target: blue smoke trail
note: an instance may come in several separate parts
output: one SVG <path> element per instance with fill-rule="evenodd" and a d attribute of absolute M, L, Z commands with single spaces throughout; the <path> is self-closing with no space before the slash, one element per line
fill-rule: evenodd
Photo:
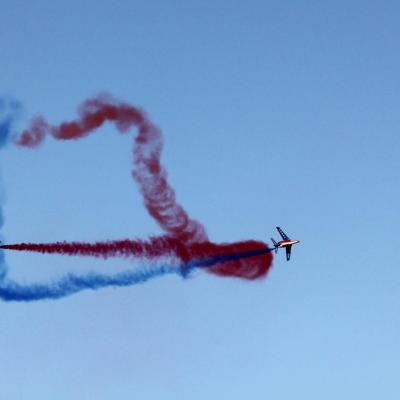
<path fill-rule="evenodd" d="M 21 112 L 22 108 L 21 104 L 17 101 L 11 98 L 0 97 L 0 148 L 4 147 L 8 142 L 13 132 L 14 125 Z"/>
<path fill-rule="evenodd" d="M 165 266 L 151 267 L 146 270 L 138 271 L 128 271 L 113 275 L 105 275 L 92 272 L 82 276 L 70 274 L 66 275 L 58 280 L 47 284 L 31 284 L 23 285 L 4 279 L 0 286 L 0 299 L 7 301 L 23 301 L 27 302 L 48 299 L 57 299 L 69 296 L 78 292 L 89 289 L 94 290 L 106 287 L 119 287 L 130 286 L 146 282 L 151 279 L 169 274 L 176 274 L 186 278 L 194 269 L 201 268 L 207 268 L 220 263 L 238 260 L 244 258 L 256 256 L 274 250 L 269 248 L 262 249 L 194 260 L 184 265 L 178 266 Z"/>
<path fill-rule="evenodd" d="M 8 142 L 13 132 L 14 125 L 22 110 L 21 104 L 17 101 L 11 98 L 4 97 L 0 97 L 0 149 L 4 147 Z M 7 271 L 6 268 L 4 251 L 0 249 L 0 282 L 4 279 Z M 0 176 L 0 230 L 4 224 L 4 218 L 2 206 L 3 198 L 3 192 L 2 194 L 3 187 Z"/>
<path fill-rule="evenodd" d="M 12 281 L 4 280 L 0 287 L 0 298 L 5 301 L 23 301 L 27 302 L 48 299 L 59 299 L 87 289 L 95 290 L 106 287 L 124 287 L 146 282 L 150 279 L 167 274 L 175 273 L 179 273 L 179 269 L 168 267 L 158 267 L 152 269 L 136 272 L 129 271 L 109 276 L 92 272 L 82 276 L 68 274 L 56 281 L 48 284 L 32 284 L 22 285 Z"/>

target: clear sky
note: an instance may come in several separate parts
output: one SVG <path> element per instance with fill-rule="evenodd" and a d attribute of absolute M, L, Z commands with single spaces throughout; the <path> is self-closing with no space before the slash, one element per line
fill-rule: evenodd
<path fill-rule="evenodd" d="M 2 4 L 0 32 L 0 91 L 21 101 L 25 109 L 19 124 L 22 129 L 31 117 L 41 112 L 53 123 L 74 117 L 79 102 L 103 90 L 143 108 L 162 129 L 166 145 L 162 158 L 179 200 L 192 216 L 204 224 L 212 241 L 276 238 L 276 224 L 302 242 L 294 248 L 289 264 L 278 254 L 268 278 L 257 283 L 221 278 L 198 272 L 188 281 L 174 276 L 161 278 L 140 286 L 81 293 L 61 300 L 22 304 L 0 303 L 0 369 L 1 397 L 9 399 L 218 399 L 397 399 L 400 391 L 398 376 L 400 353 L 398 204 L 400 71 L 399 20 L 400 5 L 394 1 L 145 1 L 13 1 Z M 3 236 L 7 242 L 116 239 L 162 233 L 143 208 L 139 193 L 130 175 L 132 135 L 119 136 L 109 124 L 92 137 L 71 144 L 48 141 L 38 150 L 2 148 L 0 162 L 5 193 Z M 109 271 L 131 267 L 126 261 L 99 261 L 9 252 L 6 257 L 10 277 L 21 282 L 48 281 L 68 271 Z"/>

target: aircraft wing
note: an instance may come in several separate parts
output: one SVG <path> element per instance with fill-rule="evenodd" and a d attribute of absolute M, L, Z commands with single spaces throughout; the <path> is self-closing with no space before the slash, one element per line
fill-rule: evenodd
<path fill-rule="evenodd" d="M 283 240 L 290 240 L 289 238 L 283 231 L 280 227 L 276 227 L 276 228 L 281 236 Z"/>
<path fill-rule="evenodd" d="M 287 246 L 285 247 L 286 249 L 286 258 L 288 262 L 290 259 L 291 253 L 291 249 L 292 245 Z"/>

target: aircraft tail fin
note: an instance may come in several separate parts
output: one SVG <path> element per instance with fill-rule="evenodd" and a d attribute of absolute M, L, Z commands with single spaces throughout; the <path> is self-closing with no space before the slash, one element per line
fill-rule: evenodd
<path fill-rule="evenodd" d="M 272 237 L 271 239 L 274 245 L 275 251 L 276 254 L 278 251 L 278 244 Z"/>

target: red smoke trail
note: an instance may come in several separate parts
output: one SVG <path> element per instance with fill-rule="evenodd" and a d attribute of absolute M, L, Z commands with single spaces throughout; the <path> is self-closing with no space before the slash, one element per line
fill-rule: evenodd
<path fill-rule="evenodd" d="M 209 242 L 205 229 L 200 223 L 190 218 L 184 209 L 176 202 L 174 189 L 167 182 L 167 174 L 160 161 L 163 144 L 160 130 L 151 122 L 143 111 L 126 103 L 120 102 L 107 95 L 103 95 L 87 100 L 78 109 L 78 117 L 75 121 L 61 123 L 57 126 L 51 126 L 42 116 L 33 120 L 29 128 L 23 132 L 16 142 L 19 146 L 32 147 L 38 146 L 44 139 L 46 135 L 50 135 L 59 140 L 79 139 L 90 134 L 107 121 L 114 122 L 118 132 L 125 133 L 133 127 L 137 127 L 138 133 L 134 140 L 133 155 L 134 170 L 132 174 L 138 185 L 143 196 L 144 204 L 150 214 L 166 233 L 168 237 L 163 237 L 162 246 L 167 245 L 169 251 L 176 252 L 175 243 L 180 243 L 179 257 L 185 260 L 194 257 L 214 256 L 230 252 L 254 250 L 254 246 L 268 247 L 264 243 L 251 241 L 220 245 Z M 58 252 L 64 254 L 84 254 L 104 256 L 103 246 L 110 246 L 111 252 L 115 255 L 125 255 L 126 249 L 137 244 L 141 251 L 149 246 L 154 245 L 155 254 L 147 257 L 158 256 L 159 246 L 158 238 L 152 238 L 148 242 L 138 241 L 127 241 L 105 242 L 109 244 L 57 243 L 52 245 L 51 252 Z M 208 271 L 223 276 L 235 276 L 247 279 L 254 279 L 265 275 L 272 263 L 272 256 L 269 252 L 255 257 L 241 259 L 214 266 Z M 48 244 L 37 244 L 35 248 L 25 248 L 25 250 L 38 251 Z M 28 246 L 23 244 L 14 246 Z"/>
<path fill-rule="evenodd" d="M 160 257 L 168 257 L 179 260 L 182 265 L 195 261 L 195 267 L 212 266 L 212 271 L 222 276 L 232 276 L 231 269 L 235 268 L 236 276 L 244 276 L 248 279 L 255 279 L 264 275 L 268 271 L 259 267 L 261 258 L 267 269 L 272 257 L 269 250 L 263 242 L 251 241 L 232 243 L 215 244 L 210 242 L 203 242 L 187 244 L 179 240 L 165 236 L 153 237 L 145 241 L 141 240 L 122 240 L 91 243 L 80 242 L 26 243 L 0 245 L 0 249 L 37 252 L 44 254 L 60 254 L 74 256 L 92 256 L 106 259 L 112 257 L 131 257 L 149 259 Z M 246 259 L 246 263 L 237 263 Z M 261 252 L 255 255 L 251 252 Z M 237 270 L 242 267 L 244 271 Z"/>
<path fill-rule="evenodd" d="M 183 260 L 185 259 L 185 244 L 179 241 L 165 236 L 159 237 L 152 237 L 147 240 L 125 240 L 107 241 L 91 243 L 79 242 L 65 242 L 43 243 L 25 243 L 1 245 L 0 248 L 4 249 L 20 251 L 29 251 L 47 254 L 60 254 L 74 256 L 87 256 L 103 258 L 117 257 L 154 258 L 164 256 L 171 256 L 178 257 Z"/>

